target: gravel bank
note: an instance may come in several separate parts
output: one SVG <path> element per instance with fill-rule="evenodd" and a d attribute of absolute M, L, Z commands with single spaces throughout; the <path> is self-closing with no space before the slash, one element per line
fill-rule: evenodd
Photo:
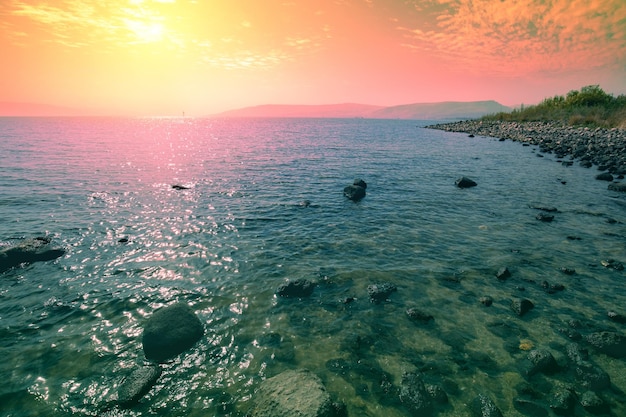
<path fill-rule="evenodd" d="M 557 122 L 516 122 L 469 120 L 428 126 L 428 128 L 437 129 L 452 132 L 464 132 L 470 134 L 511 140 L 538 146 L 542 152 L 555 154 L 559 159 L 567 156 L 580 161 L 582 165 L 590 167 L 595 164 L 601 170 L 617 175 L 626 175 L 626 130 L 617 128 L 611 129 L 580 127 L 567 126 Z"/>

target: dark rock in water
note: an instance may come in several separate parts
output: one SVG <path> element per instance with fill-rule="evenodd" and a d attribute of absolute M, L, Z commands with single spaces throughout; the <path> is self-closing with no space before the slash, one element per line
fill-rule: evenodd
<path fill-rule="evenodd" d="M 161 369 L 159 365 L 155 364 L 150 364 L 136 369 L 128 376 L 124 380 L 121 384 L 118 390 L 118 399 L 117 401 L 120 407 L 125 408 L 131 407 L 137 402 L 146 394 L 147 394 L 157 381 L 161 374 Z"/>
<path fill-rule="evenodd" d="M 609 407 L 595 392 L 591 391 L 586 391 L 581 395 L 580 403 L 585 410 L 593 414 L 604 414 L 609 412 Z"/>
<path fill-rule="evenodd" d="M 507 267 L 504 267 L 499 270 L 498 271 L 496 275 L 497 279 L 501 281 L 505 281 L 507 279 L 511 277 L 511 274 Z"/>
<path fill-rule="evenodd" d="M 551 222 L 554 220 L 554 216 L 552 215 L 548 215 L 543 213 L 539 213 L 538 215 L 537 213 L 536 219 L 541 221 L 544 222 Z"/>
<path fill-rule="evenodd" d="M 622 314 L 617 313 L 614 311 L 609 311 L 607 314 L 608 318 L 613 321 L 617 323 L 624 324 L 626 324 L 626 316 L 625 316 Z"/>
<path fill-rule="evenodd" d="M 379 283 L 373 284 L 367 287 L 368 294 L 371 302 L 375 303 L 379 303 L 387 299 L 393 292 L 397 291 L 397 287 L 390 283 Z"/>
<path fill-rule="evenodd" d="M 118 243 L 128 243 L 129 241 L 130 240 L 126 237 L 121 237 L 123 238 L 118 239 Z"/>
<path fill-rule="evenodd" d="M 477 186 L 477 183 L 473 180 L 467 177 L 463 176 L 455 181 L 455 185 L 460 188 L 468 188 L 472 187 Z"/>
<path fill-rule="evenodd" d="M 553 394 L 550 403 L 550 407 L 555 414 L 567 416 L 572 416 L 576 400 L 574 392 L 570 388 L 566 387 L 558 387 Z"/>
<path fill-rule="evenodd" d="M 581 161 L 580 164 L 581 167 L 587 168 L 591 168 L 593 165 L 594 164 L 590 161 Z"/>
<path fill-rule="evenodd" d="M 299 203 L 300 208 L 301 207 L 305 207 L 303 208 L 310 207 L 312 203 L 311 202 L 310 200 L 304 200 Z"/>
<path fill-rule="evenodd" d="M 579 344 L 575 343 L 569 343 L 566 347 L 566 352 L 569 359 L 575 364 L 586 362 L 588 359 L 588 354 L 587 350 L 582 348 Z"/>
<path fill-rule="evenodd" d="M 542 211 L 549 212 L 558 212 L 558 209 L 554 207 L 550 206 L 539 206 L 531 205 L 530 208 L 531 208 Z"/>
<path fill-rule="evenodd" d="M 598 351 L 614 358 L 621 358 L 626 357 L 626 339 L 623 335 L 608 331 L 604 331 L 602 332 L 597 332 L 589 334 L 586 338 L 586 341 L 594 347 Z"/>
<path fill-rule="evenodd" d="M 190 188 L 179 184 L 174 184 L 173 186 L 172 184 L 172 189 L 179 190 L 186 190 Z"/>
<path fill-rule="evenodd" d="M 193 346 L 204 335 L 204 328 L 201 322 L 190 307 L 186 304 L 182 303 L 177 303 L 170 306 L 159 309 L 150 317 L 144 327 L 142 343 L 143 343 L 143 349 L 147 359 L 162 362 L 179 354 Z"/>
<path fill-rule="evenodd" d="M 358 178 L 354 180 L 353 185 L 361 187 L 364 189 L 368 188 L 367 187 L 367 185 L 365 181 L 361 179 Z"/>
<path fill-rule="evenodd" d="M 560 271 L 567 275 L 572 275 L 576 274 L 576 270 L 572 268 L 561 267 Z"/>
<path fill-rule="evenodd" d="M 310 296 L 313 292 L 315 287 L 314 283 L 306 279 L 297 279 L 280 285 L 277 290 L 276 294 L 282 297 L 291 298 L 299 298 L 306 297 Z"/>
<path fill-rule="evenodd" d="M 344 196 L 353 201 L 358 201 L 365 197 L 366 193 L 365 188 L 355 185 L 349 185 L 344 188 Z"/>
<path fill-rule="evenodd" d="M 418 309 L 414 308 L 410 308 L 406 310 L 406 314 L 409 319 L 414 322 L 424 323 L 428 323 L 429 321 L 433 320 L 433 316 Z"/>
<path fill-rule="evenodd" d="M 606 181 L 613 181 L 614 179 L 613 175 L 607 172 L 603 173 L 596 175 L 595 179 L 597 180 Z"/>
<path fill-rule="evenodd" d="M 613 259 L 610 259 L 606 260 L 602 260 L 601 263 L 605 268 L 612 269 L 617 271 L 621 271 L 624 270 L 624 265 L 620 262 L 617 261 Z"/>
<path fill-rule="evenodd" d="M 534 402 L 525 399 L 517 398 L 513 401 L 514 408 L 524 415 L 536 417 L 544 417 L 549 415 L 547 411 L 540 405 Z"/>
<path fill-rule="evenodd" d="M 469 134 L 468 137 L 473 138 L 476 136 L 472 134 Z"/>
<path fill-rule="evenodd" d="M 336 417 L 337 409 L 321 380 L 314 374 L 307 370 L 301 369 L 299 370 L 289 370 L 261 382 L 252 400 L 253 406 L 249 413 L 250 417 Z"/>
<path fill-rule="evenodd" d="M 534 308 L 534 305 L 530 300 L 526 299 L 513 299 L 510 305 L 510 308 L 520 317 L 524 315 L 533 308 Z"/>
<path fill-rule="evenodd" d="M 447 394 L 441 386 L 437 385 L 426 385 L 426 390 L 434 403 L 439 404 L 447 404 L 449 401 Z"/>
<path fill-rule="evenodd" d="M 538 373 L 550 374 L 556 372 L 558 369 L 558 365 L 555 359 L 552 354 L 548 350 L 544 349 L 537 349 L 530 351 L 527 357 L 530 365 L 526 366 L 525 373 L 528 377 Z"/>
<path fill-rule="evenodd" d="M 493 401 L 487 396 L 483 394 L 479 394 L 469 405 L 472 417 L 502 417 L 502 413 Z"/>
<path fill-rule="evenodd" d="M 574 371 L 579 384 L 587 389 L 595 391 L 600 391 L 609 388 L 611 384 L 610 376 L 601 368 L 589 362 L 581 361 L 576 364 Z"/>
<path fill-rule="evenodd" d="M 412 373 L 403 373 L 399 396 L 400 400 L 413 414 L 426 417 L 432 415 L 433 411 L 433 406 L 431 398 L 419 374 L 410 372 Z"/>
<path fill-rule="evenodd" d="M 14 246 L 6 248 L 0 249 L 0 273 L 24 263 L 32 263 L 52 260 L 60 257 L 66 253 L 64 249 L 52 246 L 50 237 L 37 237 L 30 239 L 26 239 Z"/>
<path fill-rule="evenodd" d="M 622 192 L 626 192 L 626 183 L 620 182 L 616 182 L 608 185 L 608 189 L 612 191 Z"/>
<path fill-rule="evenodd" d="M 486 306 L 487 307 L 491 306 L 493 304 L 493 300 L 492 297 L 488 296 L 484 296 L 479 299 L 480 303 Z"/>

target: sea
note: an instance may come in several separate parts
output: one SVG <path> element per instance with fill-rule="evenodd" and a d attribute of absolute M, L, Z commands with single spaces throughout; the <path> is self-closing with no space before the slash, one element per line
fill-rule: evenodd
<path fill-rule="evenodd" d="M 608 416 L 626 416 L 626 363 L 585 345 L 585 335 L 599 331 L 626 332 L 625 325 L 608 319 L 608 311 L 626 316 L 626 272 L 609 266 L 626 263 L 626 194 L 607 190 L 607 183 L 593 178 L 599 172 L 515 142 L 428 129 L 432 121 L 338 119 L 78 118 L 0 118 L 0 249 L 19 243 L 22 239 L 45 236 L 66 252 L 55 260 L 20 265 L 0 275 L 0 416 L 247 416 L 261 382 L 286 370 L 307 369 L 319 377 L 329 394 L 351 416 L 411 416 L 410 407 L 398 400 L 404 374 L 417 372 L 427 386 L 443 389 L 448 399 L 435 407 L 436 416 L 468 416 L 474 399 L 483 393 L 507 416 L 550 415 L 551 393 L 566 388 L 580 396 L 587 390 L 572 369 L 566 348 L 575 341 L 590 352 L 590 361 L 609 375 L 612 386 L 597 393 Z M 144 324 L 155 311 L 176 302 L 188 303 L 206 328 L 203 338 L 191 348 L 162 365 L 162 376 L 145 396 L 130 408 L 113 407 L 119 386 L 132 371 L 146 363 L 141 337 Z M 559 372 L 528 375 L 528 355 L 534 348 L 549 350 L 559 364 Z M 310 297 L 282 298 L 275 293 L 283 283 L 305 279 L 317 284 Z M 367 196 L 357 203 L 344 197 L 343 188 L 359 178 L 367 182 Z M 371 302 L 367 287 L 381 284 L 396 286 L 384 302 Z M 512 300 L 529 299 L 535 307 L 521 317 L 511 309 Z M 454 182 L 463 175 L 476 181 L 477 187 L 460 189 Z M 495 278 L 502 267 L 511 271 L 508 280 Z M 408 309 L 421 312 L 423 320 L 410 320 Z M 551 222 L 537 220 L 539 212 L 555 216 Z M 586 412 L 576 404 L 577 416 Z"/>

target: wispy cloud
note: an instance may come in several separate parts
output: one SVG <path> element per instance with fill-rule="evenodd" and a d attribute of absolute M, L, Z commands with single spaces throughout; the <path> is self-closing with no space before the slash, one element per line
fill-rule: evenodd
<path fill-rule="evenodd" d="M 515 75 L 532 72 L 548 72 L 572 69 L 583 70 L 610 65 L 624 65 L 626 58 L 626 6 L 622 0 L 542 0 L 520 1 L 468 0 L 426 0 L 412 2 L 412 7 L 423 16 L 417 23 L 398 18 L 398 28 L 405 36 L 404 46 L 440 58 L 464 71 L 496 73 Z"/>

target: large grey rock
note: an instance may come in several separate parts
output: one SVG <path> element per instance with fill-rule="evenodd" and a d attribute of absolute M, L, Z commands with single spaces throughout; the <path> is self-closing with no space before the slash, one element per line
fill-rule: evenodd
<path fill-rule="evenodd" d="M 193 311 L 187 304 L 181 303 L 177 303 L 170 306 L 157 310 L 149 319 L 144 327 L 142 344 L 147 359 L 162 362 L 179 354 L 193 346 L 204 335 L 204 327 Z"/>
<path fill-rule="evenodd" d="M 153 364 L 150 365 L 142 366 L 136 369 L 124 379 L 118 390 L 118 404 L 123 408 L 127 408 L 133 405 L 149 392 L 152 387 L 161 375 L 161 369 L 159 365 Z"/>
<path fill-rule="evenodd" d="M 52 246 L 50 237 L 38 237 L 30 239 L 26 239 L 18 244 L 7 248 L 0 249 L 0 273 L 24 263 L 29 263 L 52 260 L 61 256 L 65 253 L 64 249 Z"/>
<path fill-rule="evenodd" d="M 332 417 L 336 415 L 336 410 L 329 395 L 319 377 L 307 370 L 302 369 L 286 371 L 262 382 L 253 397 L 253 406 L 249 416 L 254 417 Z"/>

